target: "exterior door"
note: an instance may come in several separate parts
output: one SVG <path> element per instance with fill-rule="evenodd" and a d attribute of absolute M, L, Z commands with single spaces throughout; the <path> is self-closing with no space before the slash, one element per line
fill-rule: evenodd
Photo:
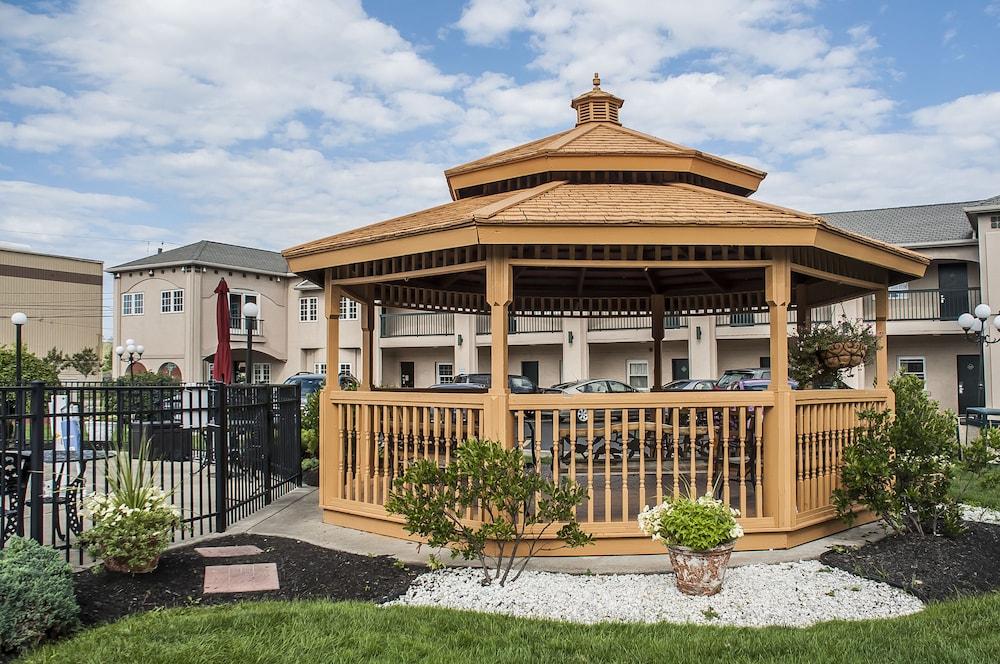
<path fill-rule="evenodd" d="M 671 380 L 680 380 L 689 378 L 689 362 L 687 358 L 673 358 L 671 361 Z"/>
<path fill-rule="evenodd" d="M 539 383 L 539 361 L 521 361 L 521 374 L 531 380 L 536 387 Z"/>
<path fill-rule="evenodd" d="M 414 362 L 400 362 L 400 386 L 403 388 L 414 388 Z"/>
<path fill-rule="evenodd" d="M 940 320 L 956 320 L 963 313 L 970 310 L 968 291 L 968 269 L 965 263 L 946 263 L 938 266 L 940 302 Z"/>
<path fill-rule="evenodd" d="M 976 355 L 957 355 L 957 364 L 958 414 L 964 417 L 967 408 L 980 406 L 984 405 L 979 396 L 980 366 L 980 357 Z"/>

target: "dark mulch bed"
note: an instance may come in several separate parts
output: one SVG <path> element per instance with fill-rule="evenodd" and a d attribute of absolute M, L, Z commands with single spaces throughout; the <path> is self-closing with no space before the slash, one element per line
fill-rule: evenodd
<path fill-rule="evenodd" d="M 168 551 L 162 556 L 158 569 L 148 575 L 134 575 L 85 570 L 75 574 L 76 595 L 81 608 L 81 620 L 86 625 L 113 621 L 134 613 L 168 607 L 221 604 L 250 600 L 283 599 L 323 599 L 383 602 L 396 598 L 405 592 L 414 578 L 427 570 L 420 566 L 402 566 L 391 557 L 358 555 L 331 550 L 288 538 L 242 534 L 223 537 Z M 204 595 L 202 591 L 205 565 L 276 562 L 281 587 L 278 591 Z M 194 551 L 194 546 L 225 546 L 230 545 L 256 545 L 265 552 L 254 556 L 210 559 L 202 557 Z"/>
<path fill-rule="evenodd" d="M 821 557 L 822 563 L 871 579 L 905 589 L 925 602 L 952 599 L 957 596 L 983 594 L 1000 589 L 1000 524 L 968 523 L 968 532 L 955 539 L 911 534 L 893 535 L 855 549 L 830 550 Z"/>

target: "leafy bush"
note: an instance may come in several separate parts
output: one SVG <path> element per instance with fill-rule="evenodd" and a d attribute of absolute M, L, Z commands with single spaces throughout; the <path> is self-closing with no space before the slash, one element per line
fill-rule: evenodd
<path fill-rule="evenodd" d="M 675 500 L 669 500 L 653 507 L 646 507 L 638 516 L 639 529 L 652 538 L 667 545 L 683 546 L 698 551 L 706 551 L 743 536 L 743 530 L 737 521 L 739 511 L 731 508 L 707 494 L 699 498 L 682 497 Z"/>
<path fill-rule="evenodd" d="M 308 395 L 302 414 L 301 421 L 302 434 L 301 437 L 303 453 L 306 457 L 319 458 L 319 399 L 322 388 Z"/>
<path fill-rule="evenodd" d="M 57 551 L 26 538 L 12 537 L 0 551 L 0 654 L 16 652 L 36 645 L 45 639 L 69 634 L 79 626 L 79 608 L 75 598 L 71 570 Z"/>
<path fill-rule="evenodd" d="M 962 456 L 952 488 L 952 493 L 960 502 L 996 509 L 1000 508 L 995 497 L 1000 495 L 1000 428 L 990 428 L 982 429 L 978 438 L 964 447 Z"/>
<path fill-rule="evenodd" d="M 862 425 L 855 431 L 853 440 L 844 450 L 841 474 L 842 487 L 834 491 L 833 502 L 840 516 L 850 523 L 854 520 L 854 506 L 859 503 L 872 511 L 897 532 L 956 535 L 962 531 L 959 504 L 950 494 L 954 464 L 958 461 L 957 422 L 953 413 L 940 411 L 938 404 L 927 396 L 922 381 L 914 375 L 900 374 L 888 382 L 896 397 L 896 412 L 868 410 L 860 414 Z"/>
<path fill-rule="evenodd" d="M 57 367 L 27 350 L 22 343 L 22 382 L 27 385 L 34 381 L 40 380 L 50 385 L 57 385 L 59 381 L 58 375 L 59 371 Z M 7 346 L 0 346 L 0 385 L 14 385 L 16 376 L 16 350 L 14 344 Z"/>
<path fill-rule="evenodd" d="M 313 470 L 319 467 L 319 463 L 318 459 L 310 457 L 304 457 L 301 462 L 301 470 L 305 472 Z"/>
<path fill-rule="evenodd" d="M 169 503 L 169 494 L 155 485 L 155 473 L 151 463 L 148 467 L 145 461 L 148 449 L 148 441 L 142 440 L 137 459 L 133 459 L 126 447 L 116 453 L 114 474 L 107 479 L 110 490 L 107 494 L 96 494 L 84 500 L 87 513 L 95 525 L 80 536 L 80 541 L 86 545 L 92 554 L 117 565 L 139 570 L 146 568 L 159 556 L 170 542 L 172 530 L 180 525 L 180 512 Z"/>
<path fill-rule="evenodd" d="M 592 537 L 581 529 L 576 519 L 576 507 L 587 495 L 586 489 L 564 479 L 558 484 L 526 468 L 522 451 L 518 449 L 505 450 L 498 442 L 470 439 L 458 447 L 451 463 L 442 467 L 427 459 L 415 461 L 397 481 L 386 505 L 387 511 L 405 516 L 407 532 L 425 537 L 431 546 L 449 548 L 453 557 L 479 561 L 483 574 L 483 586 L 497 579 L 502 587 L 511 573 L 516 555 L 521 554 L 522 560 L 510 581 L 516 581 L 531 558 L 544 548 L 543 535 L 559 525 L 556 534 L 561 543 L 548 549 L 583 546 L 592 542 Z M 464 521 L 466 509 L 483 510 L 485 519 L 477 528 Z M 496 555 L 487 555 L 490 541 L 496 542 Z"/>
<path fill-rule="evenodd" d="M 789 338 L 789 376 L 799 383 L 800 389 L 812 387 L 826 387 L 838 385 L 850 370 L 846 368 L 836 369 L 826 366 L 820 359 L 819 354 L 835 344 L 842 343 L 855 344 L 862 349 L 862 357 L 871 357 L 878 348 L 879 341 L 869 325 L 861 321 L 852 321 L 843 316 L 838 322 L 812 325 L 809 329 L 800 331 Z"/>

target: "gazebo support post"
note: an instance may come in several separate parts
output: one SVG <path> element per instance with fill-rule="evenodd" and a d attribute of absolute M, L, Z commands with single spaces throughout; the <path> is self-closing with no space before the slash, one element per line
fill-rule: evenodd
<path fill-rule="evenodd" d="M 662 294 L 654 294 L 650 296 L 651 308 L 651 329 L 653 344 L 653 373 L 651 391 L 658 392 L 662 390 L 663 383 L 662 350 L 662 343 L 664 335 L 665 298 Z"/>
<path fill-rule="evenodd" d="M 788 382 L 788 308 L 791 298 L 791 276 L 790 263 L 786 248 L 775 248 L 771 265 L 765 269 L 765 296 L 769 309 L 769 328 L 771 371 L 770 389 L 775 393 L 775 404 L 770 414 L 765 417 L 763 454 L 764 466 L 762 482 L 765 514 L 774 518 L 779 529 L 791 529 L 793 524 L 795 500 L 794 483 L 794 420 L 795 401 Z"/>
<path fill-rule="evenodd" d="M 509 383 L 508 334 L 510 305 L 512 301 L 512 269 L 507 259 L 504 246 L 491 246 L 489 250 L 486 266 L 486 299 L 490 309 L 491 353 L 491 386 L 488 393 L 484 411 L 483 435 L 487 438 L 499 442 L 508 449 L 514 445 L 513 427 L 509 412 Z"/>
<path fill-rule="evenodd" d="M 880 343 L 876 352 L 874 386 L 878 389 L 887 390 L 889 374 L 888 366 L 887 333 L 888 299 L 888 287 L 883 287 L 875 292 L 875 331 Z"/>
<path fill-rule="evenodd" d="M 804 285 L 800 285 L 796 290 L 796 331 L 799 336 L 808 332 L 812 324 L 812 307 L 809 300 L 808 293 L 808 288 Z"/>
<path fill-rule="evenodd" d="M 342 498 L 343 484 L 338 478 L 342 477 L 343 461 L 339 439 L 341 435 L 338 406 L 334 404 L 326 397 L 329 392 L 336 392 L 340 390 L 339 379 L 339 323 L 341 311 L 341 289 L 333 284 L 333 271 L 327 268 L 325 276 L 325 303 L 327 366 L 328 378 L 321 394 L 319 411 L 320 425 L 319 441 L 320 457 L 330 462 L 319 464 L 320 505 L 329 505 L 332 498 Z M 331 366 L 335 372 L 333 381 L 329 378 Z"/>
<path fill-rule="evenodd" d="M 361 305 L 361 324 L 362 340 L 361 376 L 359 380 L 359 391 L 372 391 L 375 383 L 373 379 L 374 367 L 374 347 L 373 335 L 375 320 L 374 290 L 370 284 L 364 287 L 364 299 Z"/>

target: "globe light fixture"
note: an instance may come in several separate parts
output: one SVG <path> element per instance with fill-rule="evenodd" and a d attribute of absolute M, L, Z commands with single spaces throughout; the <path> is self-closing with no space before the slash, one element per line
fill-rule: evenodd
<path fill-rule="evenodd" d="M 130 382 L 134 382 L 134 365 L 142 356 L 145 350 L 143 345 L 139 344 L 133 339 L 127 339 L 124 346 L 119 345 L 115 349 L 115 353 L 121 362 L 127 362 L 127 371 Z"/>
<path fill-rule="evenodd" d="M 978 406 L 985 406 L 985 347 L 994 343 L 1000 342 L 1000 315 L 994 315 L 992 306 L 985 303 L 979 303 L 974 309 L 972 313 L 966 312 L 961 314 L 957 319 L 957 323 L 964 332 L 967 340 L 977 343 L 979 348 Z M 992 326 L 988 323 L 992 317 Z"/>
<path fill-rule="evenodd" d="M 247 340 L 246 359 L 246 384 L 251 384 L 253 381 L 253 365 L 252 361 L 253 351 L 252 347 L 253 341 L 253 336 L 256 326 L 256 320 L 259 313 L 259 307 L 255 302 L 249 301 L 243 305 L 242 310 L 245 320 L 246 336 Z"/>

